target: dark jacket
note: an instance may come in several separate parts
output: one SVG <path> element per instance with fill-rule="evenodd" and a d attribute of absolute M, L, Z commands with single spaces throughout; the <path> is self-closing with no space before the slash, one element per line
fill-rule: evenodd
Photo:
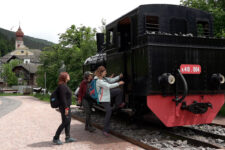
<path fill-rule="evenodd" d="M 70 88 L 65 84 L 61 84 L 60 86 L 59 84 L 57 91 L 58 89 L 58 93 L 60 104 L 60 106 L 59 107 L 64 109 L 66 108 L 70 108 L 71 102 L 71 98 L 72 94 Z"/>

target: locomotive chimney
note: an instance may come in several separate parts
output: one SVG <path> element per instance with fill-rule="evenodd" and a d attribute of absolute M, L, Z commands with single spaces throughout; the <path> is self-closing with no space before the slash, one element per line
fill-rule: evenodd
<path fill-rule="evenodd" d="M 96 33 L 97 43 L 97 53 L 99 53 L 103 50 L 104 46 L 104 33 Z"/>

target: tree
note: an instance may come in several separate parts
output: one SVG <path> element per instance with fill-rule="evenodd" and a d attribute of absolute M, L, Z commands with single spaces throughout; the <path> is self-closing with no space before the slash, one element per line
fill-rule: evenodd
<path fill-rule="evenodd" d="M 39 67 L 38 72 L 38 76 L 37 81 L 38 85 L 44 87 L 44 74 L 46 71 L 47 77 L 47 87 L 49 90 L 53 90 L 57 85 L 57 78 L 59 74 L 59 69 L 63 64 L 64 63 L 66 67 L 66 71 L 70 74 L 71 81 L 67 84 L 74 90 L 77 87 L 81 80 L 83 75 L 82 74 L 82 67 L 85 60 L 89 57 L 95 54 L 97 50 L 96 45 L 95 35 L 96 33 L 96 29 L 91 29 L 93 28 L 83 26 L 77 27 L 73 24 L 71 27 L 67 29 L 65 33 L 60 34 L 60 38 L 59 36 L 60 41 L 59 43 L 45 49 L 41 56 L 41 62 L 43 65 Z"/>
<path fill-rule="evenodd" d="M 99 28 L 101 33 L 102 33 L 106 34 L 106 19 L 102 18 L 101 23 L 102 24 Z"/>
<path fill-rule="evenodd" d="M 225 37 L 225 1 L 223 0 L 181 0 L 181 5 L 193 8 L 201 9 L 202 10 L 208 12 L 212 14 L 214 18 L 214 35 L 217 37 Z"/>
<path fill-rule="evenodd" d="M 2 77 L 7 83 L 7 84 L 11 86 L 12 85 L 16 85 L 18 84 L 18 80 L 15 74 L 12 70 L 13 68 L 19 64 L 20 64 L 20 61 L 18 60 L 11 60 L 9 63 L 5 64 L 3 64 L 3 68 Z"/>
<path fill-rule="evenodd" d="M 1 33 L 0 34 L 0 56 L 3 56 L 9 52 L 11 52 L 14 48 L 15 50 L 15 43 L 14 45 L 15 41 L 14 43 L 11 38 L 11 40 L 7 40 L 9 39 L 4 35 Z"/>

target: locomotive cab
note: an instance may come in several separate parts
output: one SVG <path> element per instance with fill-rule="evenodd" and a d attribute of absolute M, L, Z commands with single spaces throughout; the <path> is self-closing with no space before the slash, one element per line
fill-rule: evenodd
<path fill-rule="evenodd" d="M 195 9 L 182 6 L 154 4 L 151 5 L 142 5 L 114 21 L 106 26 L 106 48 L 101 51 L 106 56 L 100 63 L 105 65 L 109 74 L 113 73 L 118 74 L 122 72 L 124 76 L 125 85 L 123 86 L 124 96 L 128 108 L 132 109 L 138 115 L 151 114 L 160 120 L 167 127 L 187 125 L 211 123 L 214 118 L 224 103 L 224 97 L 225 87 L 224 83 L 225 67 L 225 39 L 217 39 L 213 37 L 213 19 L 211 14 Z"/>

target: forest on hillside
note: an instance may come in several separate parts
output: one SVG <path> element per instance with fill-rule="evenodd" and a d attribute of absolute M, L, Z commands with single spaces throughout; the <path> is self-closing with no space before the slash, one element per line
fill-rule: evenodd
<path fill-rule="evenodd" d="M 0 56 L 3 56 L 9 52 L 11 52 L 14 48 L 15 50 L 15 39 L 8 39 L 4 34 L 0 33 Z"/>

